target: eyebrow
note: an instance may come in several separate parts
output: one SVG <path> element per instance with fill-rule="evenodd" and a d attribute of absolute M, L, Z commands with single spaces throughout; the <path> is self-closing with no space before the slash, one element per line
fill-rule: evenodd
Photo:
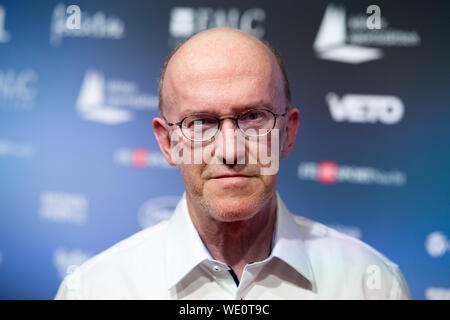
<path fill-rule="evenodd" d="M 257 109 L 268 109 L 273 111 L 273 106 L 269 103 L 262 101 L 258 101 L 260 102 L 256 102 L 248 104 L 232 107 L 232 114 L 236 115 L 243 112 L 247 110 L 259 108 Z M 212 110 L 191 110 L 189 109 L 185 111 L 187 112 L 182 113 L 181 118 L 184 118 L 191 115 L 198 115 L 205 114 L 217 116 L 221 116 L 221 115 L 211 111 Z"/>

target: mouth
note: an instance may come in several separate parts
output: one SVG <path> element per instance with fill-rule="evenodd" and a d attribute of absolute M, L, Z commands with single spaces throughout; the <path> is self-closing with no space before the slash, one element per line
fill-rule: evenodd
<path fill-rule="evenodd" d="M 230 175 L 221 175 L 211 178 L 211 181 L 217 182 L 218 183 L 236 187 L 239 186 L 247 185 L 250 180 L 252 176 L 237 174 L 234 174 Z"/>
<path fill-rule="evenodd" d="M 236 190 L 246 190 L 248 191 L 250 187 L 254 186 L 255 178 L 257 176 L 238 173 L 229 173 L 227 174 L 219 174 L 212 176 L 209 180 L 212 188 L 218 188 L 223 191 L 223 190 L 227 190 L 231 192 L 236 192 Z"/>
<path fill-rule="evenodd" d="M 242 179 L 251 178 L 252 176 L 245 175 L 239 174 L 223 174 L 225 175 L 220 175 L 212 177 L 211 179 Z"/>

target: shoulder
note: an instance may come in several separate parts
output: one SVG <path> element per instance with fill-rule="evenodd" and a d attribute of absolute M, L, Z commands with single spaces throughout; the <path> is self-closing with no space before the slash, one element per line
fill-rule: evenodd
<path fill-rule="evenodd" d="M 138 232 L 93 257 L 74 270 L 71 274 L 67 275 L 60 287 L 56 298 L 68 298 L 95 299 L 123 299 L 129 297 L 137 298 L 140 294 L 148 296 L 148 292 L 144 292 L 144 288 L 161 288 L 165 286 L 164 277 L 164 250 L 168 221 L 163 221 L 156 225 Z"/>
<path fill-rule="evenodd" d="M 361 290 L 361 297 L 367 298 L 392 299 L 409 298 L 409 289 L 397 264 L 393 262 L 384 255 L 363 241 L 345 234 L 318 222 L 299 216 L 292 215 L 300 230 L 315 277 L 319 284 L 334 283 L 338 287 L 344 285 L 348 287 L 353 285 L 351 292 L 355 293 Z M 370 290 L 371 286 L 378 290 Z"/>
<path fill-rule="evenodd" d="M 301 216 L 292 215 L 299 228 L 306 245 L 317 250 L 328 251 L 329 254 L 340 255 L 352 253 L 352 255 L 346 258 L 361 259 L 363 258 L 383 263 L 393 267 L 397 265 L 391 261 L 378 251 L 366 243 L 354 237 L 347 235 L 321 223 Z"/>
<path fill-rule="evenodd" d="M 129 259 L 146 256 L 156 256 L 162 252 L 162 247 L 165 241 L 165 235 L 167 228 L 168 221 L 163 221 L 153 226 L 145 229 L 144 229 L 117 243 L 93 257 L 80 266 L 81 270 L 86 272 L 104 267 L 107 264 L 114 262 L 114 265 L 128 264 L 129 262 L 125 258 Z M 144 256 L 143 253 L 147 253 Z"/>

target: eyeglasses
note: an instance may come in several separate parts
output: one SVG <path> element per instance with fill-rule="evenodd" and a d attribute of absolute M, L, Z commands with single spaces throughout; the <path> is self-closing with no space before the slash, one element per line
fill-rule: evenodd
<path fill-rule="evenodd" d="M 214 138 L 220 130 L 221 123 L 226 119 L 230 119 L 234 121 L 238 128 L 244 135 L 253 137 L 264 136 L 271 132 L 275 127 L 277 118 L 280 117 L 286 116 L 287 112 L 280 114 L 276 114 L 269 110 L 265 109 L 252 109 L 241 113 L 236 117 L 229 117 L 219 118 L 206 114 L 198 114 L 190 115 L 184 118 L 180 122 L 174 123 L 165 122 L 169 126 L 179 126 L 184 137 L 192 141 L 199 142 L 203 142 L 208 141 Z"/>

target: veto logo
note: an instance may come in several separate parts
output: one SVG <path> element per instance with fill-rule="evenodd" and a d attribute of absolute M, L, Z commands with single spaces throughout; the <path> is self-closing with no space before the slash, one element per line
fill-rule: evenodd
<path fill-rule="evenodd" d="M 337 122 L 347 121 L 353 123 L 372 123 L 381 122 L 379 123 L 390 125 L 398 123 L 403 118 L 404 112 L 404 106 L 401 100 L 397 96 L 374 95 L 350 94 L 345 94 L 340 98 L 334 93 L 328 93 L 326 96 L 326 100 L 333 120 Z"/>
<path fill-rule="evenodd" d="M 79 114 L 85 120 L 97 122 L 109 125 L 115 125 L 133 120 L 133 113 L 130 109 L 155 111 L 158 107 L 158 97 L 155 95 L 139 93 L 139 86 L 134 82 L 117 79 L 107 81 L 101 72 L 94 70 L 88 70 L 85 75 L 76 104 L 76 107 Z"/>

